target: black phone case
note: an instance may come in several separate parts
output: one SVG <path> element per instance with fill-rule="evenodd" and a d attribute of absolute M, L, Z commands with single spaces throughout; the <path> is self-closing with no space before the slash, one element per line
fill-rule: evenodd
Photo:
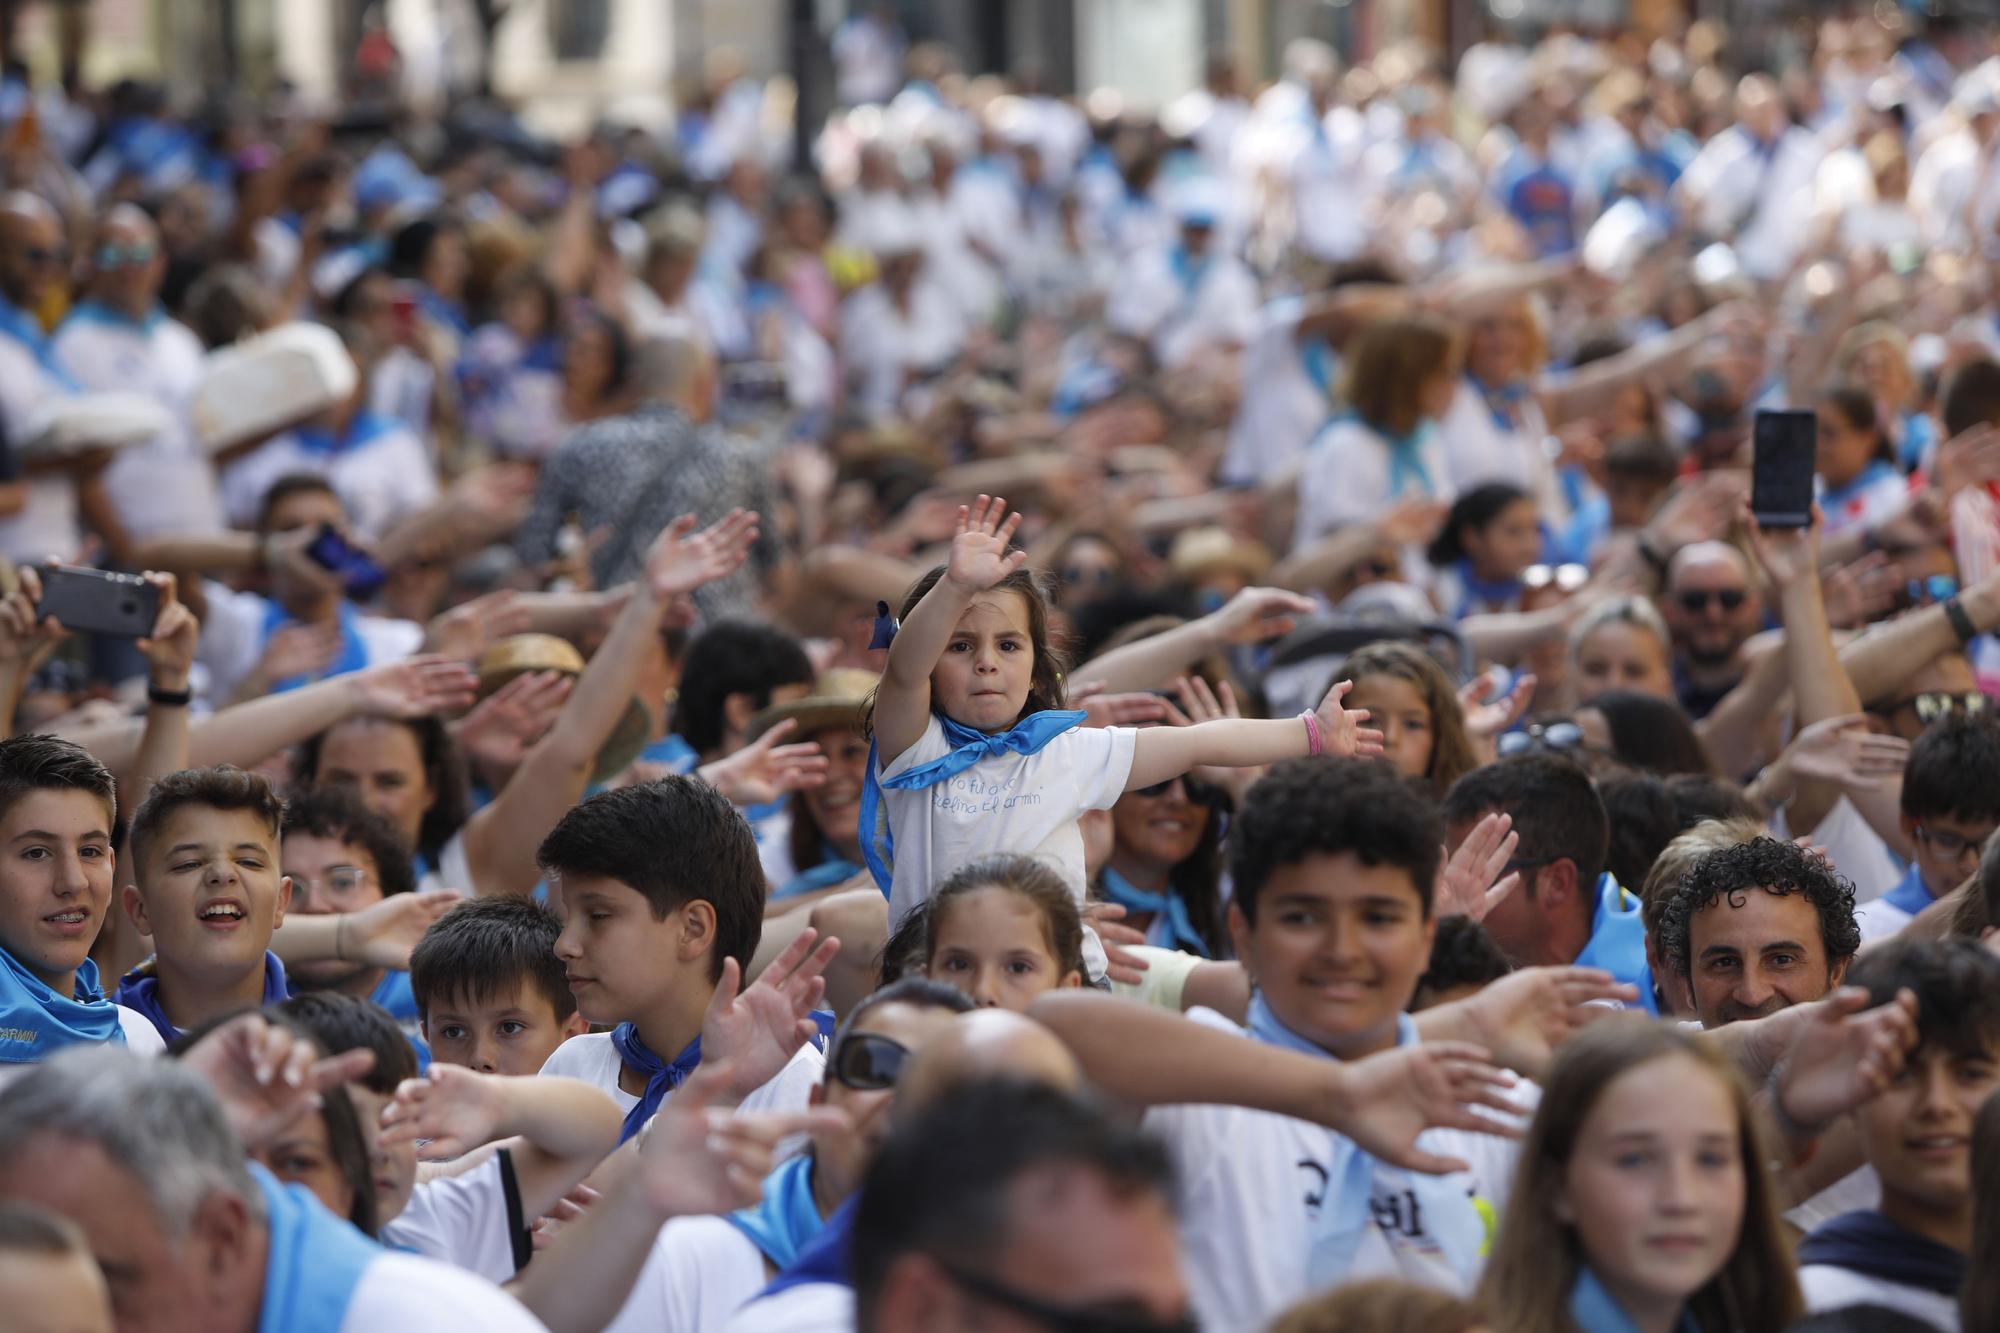
<path fill-rule="evenodd" d="M 151 633 L 159 612 L 159 589 L 135 576 L 80 569 L 46 567 L 41 570 L 42 597 L 37 610 L 42 617 L 54 616 L 65 629 L 114 637 L 141 638 Z"/>

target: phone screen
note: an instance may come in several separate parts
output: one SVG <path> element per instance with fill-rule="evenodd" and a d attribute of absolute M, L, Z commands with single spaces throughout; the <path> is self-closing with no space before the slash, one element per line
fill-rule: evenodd
<path fill-rule="evenodd" d="M 1816 414 L 1810 411 L 1759 411 L 1755 418 L 1751 508 L 1760 526 L 1769 528 L 1809 526 L 1811 519 L 1817 426 Z"/>
<path fill-rule="evenodd" d="M 364 601 L 378 591 L 386 579 L 386 572 L 364 552 L 353 546 L 334 528 L 326 525 L 306 548 L 306 554 L 317 564 L 341 577 L 344 589 L 351 598 Z"/>

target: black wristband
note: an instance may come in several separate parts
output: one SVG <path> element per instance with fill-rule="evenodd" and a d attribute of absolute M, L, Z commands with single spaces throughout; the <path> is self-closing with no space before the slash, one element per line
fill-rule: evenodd
<path fill-rule="evenodd" d="M 1980 633 L 1963 607 L 1958 597 L 1954 595 L 1945 599 L 1942 604 L 1946 615 L 1961 645 L 1967 644 Z"/>
<path fill-rule="evenodd" d="M 155 705 L 173 707 L 184 707 L 191 704 L 193 696 L 191 690 L 185 688 L 177 691 L 169 691 L 153 685 L 149 685 L 147 695 L 149 702 Z"/>

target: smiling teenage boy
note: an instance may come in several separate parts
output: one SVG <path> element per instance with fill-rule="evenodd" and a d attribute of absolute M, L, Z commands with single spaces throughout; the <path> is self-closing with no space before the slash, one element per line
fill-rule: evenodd
<path fill-rule="evenodd" d="M 0 740 L 0 1067 L 39 1062 L 68 1045 L 119 1042 L 153 1054 L 165 1048 L 150 1022 L 106 999 L 88 951 L 109 910 L 115 867 L 110 835 L 115 819 L 115 784 L 111 773 L 85 749 L 53 736 L 30 734 Z"/>
<path fill-rule="evenodd" d="M 284 803 L 264 777 L 227 766 L 174 772 L 156 783 L 133 817 L 129 846 L 135 872 L 123 895 L 125 909 L 136 930 L 153 938 L 154 956 L 122 980 L 114 999 L 144 1014 L 166 1042 L 221 1015 L 282 1001 L 287 994 L 285 969 L 269 945 L 290 900 L 290 882 L 279 870 L 278 847 Z"/>
<path fill-rule="evenodd" d="M 560 898 L 564 926 L 555 947 L 579 1012 L 587 1022 L 617 1025 L 613 1032 L 573 1036 L 550 1057 L 540 1072 L 579 1078 L 612 1094 L 626 1115 L 623 1139 L 632 1137 L 701 1062 L 729 1059 L 732 1077 L 726 1098 L 751 1111 L 803 1111 L 825 1068 L 811 1014 L 824 988 L 819 975 L 839 947 L 831 938 L 813 950 L 814 932 L 808 930 L 747 989 L 737 989 L 761 937 L 766 886 L 750 827 L 723 795 L 697 778 L 671 777 L 594 795 L 570 810 L 540 846 L 537 860 Z"/>

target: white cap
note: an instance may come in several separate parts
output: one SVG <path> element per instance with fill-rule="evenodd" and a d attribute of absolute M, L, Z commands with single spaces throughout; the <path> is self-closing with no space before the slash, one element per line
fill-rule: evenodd
<path fill-rule="evenodd" d="M 1179 225 L 1217 227 L 1227 209 L 1227 194 L 1222 182 L 1211 176 L 1203 175 L 1178 183 L 1171 193 L 1171 212 Z"/>

